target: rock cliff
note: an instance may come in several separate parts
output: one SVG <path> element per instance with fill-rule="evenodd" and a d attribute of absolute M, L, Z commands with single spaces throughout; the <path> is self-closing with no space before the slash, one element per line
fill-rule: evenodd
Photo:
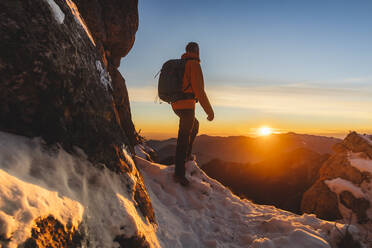
<path fill-rule="evenodd" d="M 136 131 L 131 120 L 131 115 L 130 104 L 127 90 L 125 80 L 118 70 L 121 58 L 127 55 L 134 43 L 135 39 L 135 34 L 138 28 L 138 0 L 128 0 L 124 1 L 118 0 L 75 0 L 77 5 L 95 40 L 96 46 L 102 56 L 103 61 L 107 68 L 111 77 L 113 90 L 113 95 L 116 108 L 119 117 L 120 123 L 130 142 L 133 145 L 137 143 Z"/>

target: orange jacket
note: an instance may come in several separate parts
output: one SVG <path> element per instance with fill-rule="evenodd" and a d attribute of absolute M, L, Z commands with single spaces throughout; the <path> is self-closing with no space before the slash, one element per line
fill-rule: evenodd
<path fill-rule="evenodd" d="M 185 71 L 183 81 L 183 88 L 185 93 L 194 93 L 196 99 L 198 99 L 206 113 L 209 114 L 213 111 L 208 99 L 204 90 L 204 82 L 202 70 L 200 64 L 200 60 L 198 55 L 194 53 L 186 53 L 181 56 L 182 59 L 191 58 L 195 58 L 187 61 L 185 67 Z M 176 110 L 179 109 L 195 109 L 196 100 L 192 99 L 186 99 L 184 100 L 179 100 L 173 103 L 172 104 L 172 108 Z M 191 87 L 188 87 L 190 83 L 191 83 Z"/>

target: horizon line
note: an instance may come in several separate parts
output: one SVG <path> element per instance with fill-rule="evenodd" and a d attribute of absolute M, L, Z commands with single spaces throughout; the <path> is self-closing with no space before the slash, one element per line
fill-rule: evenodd
<path fill-rule="evenodd" d="M 202 133 L 197 135 L 197 137 L 204 136 L 215 137 L 226 138 L 235 137 L 256 138 L 262 138 L 264 137 L 269 138 L 270 136 L 277 135 L 289 135 L 287 134 L 302 135 L 315 136 L 329 138 L 340 139 L 342 140 L 350 133 L 354 131 L 351 131 L 343 133 L 299 133 L 291 131 L 287 131 L 289 132 L 276 132 L 271 134 L 267 136 L 252 134 L 242 135 L 244 134 L 236 135 L 210 134 Z M 177 135 L 171 135 L 164 133 L 152 133 L 149 135 L 143 135 L 139 134 L 142 136 L 147 140 L 155 140 L 162 141 L 172 139 L 177 139 Z M 158 135 L 158 138 L 154 137 Z"/>

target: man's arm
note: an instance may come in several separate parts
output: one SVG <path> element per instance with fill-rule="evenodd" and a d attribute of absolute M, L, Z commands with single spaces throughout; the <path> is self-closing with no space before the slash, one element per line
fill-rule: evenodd
<path fill-rule="evenodd" d="M 204 81 L 202 72 L 200 64 L 197 62 L 192 61 L 191 68 L 191 84 L 194 91 L 196 97 L 200 103 L 202 107 L 208 116 L 207 119 L 211 122 L 214 118 L 214 112 L 206 93 L 204 89 Z"/>

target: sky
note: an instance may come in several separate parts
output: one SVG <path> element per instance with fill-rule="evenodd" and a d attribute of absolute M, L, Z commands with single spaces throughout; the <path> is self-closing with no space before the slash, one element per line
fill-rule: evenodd
<path fill-rule="evenodd" d="M 204 77 L 206 91 L 215 110 L 215 120 L 211 122 L 206 120 L 206 115 L 198 103 L 196 111 L 196 116 L 200 122 L 200 134 L 226 136 L 245 135 L 254 137 L 261 126 L 271 127 L 276 132 L 293 132 L 342 137 L 352 130 L 364 133 L 372 133 L 372 14 L 372 1 L 314 0 L 310 1 L 264 0 L 205 0 L 201 1 L 159 0 L 139 0 L 139 29 L 136 35 L 136 41 L 131 51 L 121 62 L 120 70 L 126 80 L 131 104 L 133 120 L 137 130 L 148 139 L 163 139 L 177 136 L 178 118 L 172 111 L 170 105 L 156 101 L 157 91 L 157 79 L 153 79 L 165 61 L 182 56 L 185 45 L 190 41 L 199 42 L 201 62 Z"/>

